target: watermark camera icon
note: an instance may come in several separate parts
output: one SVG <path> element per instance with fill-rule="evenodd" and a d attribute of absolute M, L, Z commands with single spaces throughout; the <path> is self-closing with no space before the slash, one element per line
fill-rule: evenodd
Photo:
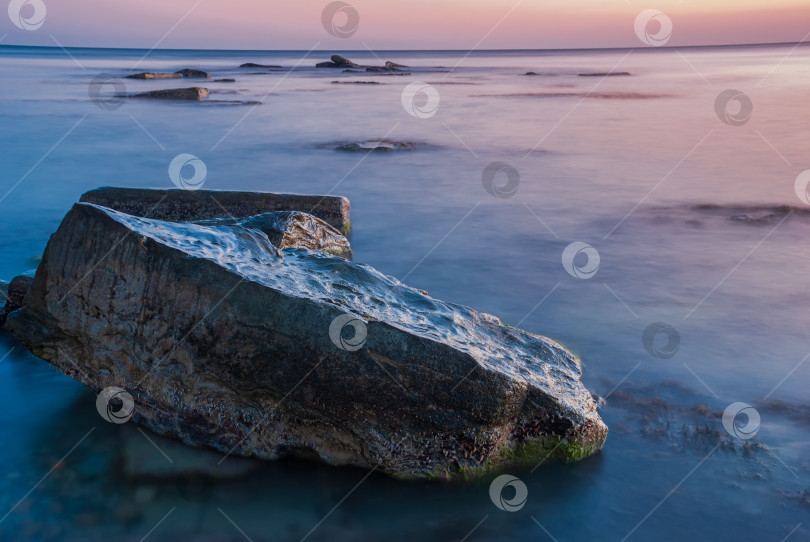
<path fill-rule="evenodd" d="M 513 475 L 503 474 L 494 479 L 490 485 L 489 492 L 490 497 L 494 505 L 502 511 L 513 512 L 517 512 L 525 506 L 528 498 L 528 490 L 526 484 Z M 504 493 L 507 488 L 511 488 L 515 494 L 509 498 L 505 497 Z"/>
<path fill-rule="evenodd" d="M 329 330 L 329 336 L 331 341 L 339 348 L 344 351 L 353 352 L 361 349 L 365 344 L 368 332 L 365 322 L 353 315 L 349 314 L 342 314 L 332 320 Z M 349 337 L 344 336 L 344 330 L 347 326 L 353 329 L 353 335 Z"/>

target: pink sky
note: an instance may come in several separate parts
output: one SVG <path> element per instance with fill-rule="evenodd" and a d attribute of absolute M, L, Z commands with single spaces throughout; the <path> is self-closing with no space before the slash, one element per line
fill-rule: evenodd
<path fill-rule="evenodd" d="M 8 16 L 1 17 L 0 36 L 7 34 L 2 44 L 39 45 L 54 46 L 54 39 L 66 46 L 158 48 L 248 49 L 309 49 L 318 44 L 317 49 L 453 49 L 632 47 L 641 46 L 632 27 L 637 14 L 647 8 L 661 9 L 674 22 L 670 46 L 801 41 L 810 34 L 810 3 L 806 0 L 680 0 L 657 1 L 625 0 L 427 0 L 348 0 L 361 19 L 356 32 L 349 38 L 335 38 L 325 31 L 320 17 L 329 0 L 63 0 L 42 0 L 48 11 L 41 28 L 29 32 L 15 27 Z M 27 5 L 23 14 L 29 15 L 34 8 Z"/>

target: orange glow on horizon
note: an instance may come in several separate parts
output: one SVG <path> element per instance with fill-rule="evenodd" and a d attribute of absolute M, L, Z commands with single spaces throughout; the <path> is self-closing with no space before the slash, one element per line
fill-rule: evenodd
<path fill-rule="evenodd" d="M 514 3 L 501 0 L 348 0 L 359 16 L 360 23 L 356 33 L 344 39 L 331 36 L 322 26 L 321 13 L 330 0 L 298 0 L 295 4 L 260 0 L 234 0 L 227 3 L 215 0 L 141 0 L 136 3 L 113 3 L 103 0 L 72 0 L 69 4 L 45 0 L 48 16 L 40 31 L 20 31 L 6 18 L 0 30 L 9 34 L 2 44 L 54 46 L 50 34 L 67 46 L 151 48 L 160 40 L 159 48 L 242 49 L 309 49 L 317 45 L 317 49 L 451 49 L 640 47 L 633 29 L 634 18 L 642 9 L 653 8 L 663 11 L 673 22 L 672 46 L 802 41 L 810 31 L 810 7 L 806 0 L 683 0 L 677 7 L 662 1 L 632 7 L 619 0 L 581 0 L 574 4 L 560 0 L 526 0 Z"/>

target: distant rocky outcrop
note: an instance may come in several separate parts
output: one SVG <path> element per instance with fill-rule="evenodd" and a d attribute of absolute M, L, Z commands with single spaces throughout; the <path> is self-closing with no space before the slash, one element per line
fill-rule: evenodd
<path fill-rule="evenodd" d="M 333 55 L 330 61 L 318 63 L 315 67 L 322 68 L 360 68 L 361 66 L 339 55 Z"/>
<path fill-rule="evenodd" d="M 390 61 L 387 61 L 384 66 L 363 66 L 358 64 L 339 55 L 333 55 L 330 61 L 323 62 L 316 64 L 316 68 L 344 68 L 344 72 L 349 73 L 363 73 L 364 70 L 367 73 L 407 74 L 406 66 L 400 65 Z"/>

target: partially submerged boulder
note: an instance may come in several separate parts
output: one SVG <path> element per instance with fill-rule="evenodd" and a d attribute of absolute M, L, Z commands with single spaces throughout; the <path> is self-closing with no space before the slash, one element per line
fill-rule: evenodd
<path fill-rule="evenodd" d="M 191 69 L 187 68 L 176 72 L 175 73 L 180 75 L 185 78 L 209 78 L 211 77 L 210 73 L 201 70 Z"/>
<path fill-rule="evenodd" d="M 196 190 L 166 190 L 104 187 L 87 192 L 81 196 L 80 202 L 92 203 L 117 210 L 130 215 L 168 221 L 198 221 L 225 217 L 245 218 L 276 211 L 301 211 L 312 215 L 322 220 L 345 235 L 351 231 L 349 199 L 339 196 L 326 196 L 227 191 Z"/>
<path fill-rule="evenodd" d="M 162 99 L 183 100 L 202 100 L 209 97 L 209 92 L 208 88 L 192 87 L 190 88 L 170 89 L 166 89 L 144 92 L 131 95 L 129 97 L 136 98 Z"/>
<path fill-rule="evenodd" d="M 373 140 L 356 142 L 338 146 L 335 150 L 343 152 L 389 152 L 405 150 L 409 151 L 413 149 L 413 145 L 409 143 L 384 139 L 385 140 Z"/>
<path fill-rule="evenodd" d="M 580 77 L 599 77 L 620 76 L 629 76 L 633 75 L 629 72 L 594 72 L 592 73 L 581 73 L 577 75 Z"/>
<path fill-rule="evenodd" d="M 118 385 L 134 396 L 135 421 L 160 434 L 237 455 L 269 459 L 290 455 L 318 458 L 333 465 L 356 465 L 407 478 L 473 476 L 519 462 L 533 465 L 549 459 L 577 460 L 599 451 L 608 432 L 581 380 L 580 361 L 555 341 L 503 325 L 497 318 L 432 298 L 366 266 L 308 250 L 277 250 L 261 232 L 238 225 L 209 226 L 144 219 L 88 203 L 77 203 L 51 238 L 23 307 L 11 315 L 7 327 L 28 350 L 97 391 Z"/>
<path fill-rule="evenodd" d="M 265 65 L 254 63 L 245 63 L 241 65 L 240 64 L 239 68 L 258 68 L 279 69 L 283 69 L 283 67 L 282 66 L 274 65 Z"/>

